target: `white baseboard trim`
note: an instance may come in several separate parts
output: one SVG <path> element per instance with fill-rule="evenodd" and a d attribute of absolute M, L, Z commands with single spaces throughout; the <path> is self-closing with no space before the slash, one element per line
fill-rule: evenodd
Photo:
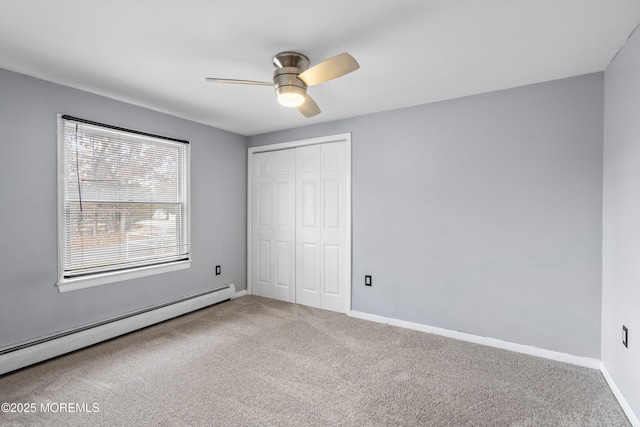
<path fill-rule="evenodd" d="M 231 299 L 233 299 L 244 296 L 248 294 L 247 290 L 243 290 L 235 293 L 235 297 Z"/>
<path fill-rule="evenodd" d="M 116 318 L 90 325 L 74 330 L 66 331 L 31 342 L 5 349 L 0 352 L 0 375 L 55 357 L 167 320 L 235 297 L 237 295 L 234 284 L 229 284 L 209 291 L 179 299 L 168 303 L 125 314 Z"/>
<path fill-rule="evenodd" d="M 452 330 L 415 323 L 356 311 L 352 311 L 347 315 L 357 318 L 404 328 L 433 334 L 502 349 L 572 364 L 593 369 L 600 369 L 601 364 L 600 360 L 596 359 L 547 350 L 525 345 L 505 341 L 498 339 L 480 336 Z"/>
<path fill-rule="evenodd" d="M 640 427 L 640 420 L 633 410 L 608 371 L 604 363 L 601 363 L 600 369 L 607 383 L 617 400 L 633 427 Z"/>

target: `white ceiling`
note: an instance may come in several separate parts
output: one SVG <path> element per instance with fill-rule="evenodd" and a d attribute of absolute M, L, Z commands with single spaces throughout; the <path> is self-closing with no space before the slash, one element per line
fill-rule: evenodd
<path fill-rule="evenodd" d="M 42 0 L 0 0 L 0 67 L 117 99 L 245 135 L 250 135 L 475 94 L 604 70 L 640 20 L 640 0 L 299 0 Z M 273 73 L 272 55 L 288 49 L 308 55 L 312 65 L 346 50 L 358 60 L 362 68 L 346 76 L 308 89 L 323 113 L 308 120 L 296 110 L 278 105 L 272 87 L 229 85 L 205 82 L 205 76 L 270 81 Z"/>

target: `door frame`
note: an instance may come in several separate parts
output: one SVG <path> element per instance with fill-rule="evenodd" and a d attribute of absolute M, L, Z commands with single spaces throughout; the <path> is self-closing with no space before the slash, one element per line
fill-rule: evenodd
<path fill-rule="evenodd" d="M 346 216 L 348 220 L 346 225 L 347 233 L 347 247 L 348 255 L 347 266 L 348 288 L 346 294 L 344 313 L 350 313 L 352 306 L 352 214 L 351 170 L 352 168 L 351 155 L 351 133 L 345 133 L 332 135 L 266 145 L 248 148 L 247 187 L 247 293 L 252 295 L 252 223 L 253 161 L 253 154 L 257 153 L 282 150 L 312 145 L 317 145 L 338 142 L 345 142 L 347 145 L 346 162 L 347 172 L 347 209 Z"/>

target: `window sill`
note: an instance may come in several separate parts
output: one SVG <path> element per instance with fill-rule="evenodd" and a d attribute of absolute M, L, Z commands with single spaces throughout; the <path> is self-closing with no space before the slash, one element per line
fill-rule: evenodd
<path fill-rule="evenodd" d="M 123 281 L 175 271 L 186 269 L 190 268 L 191 260 L 184 260 L 162 265 L 150 266 L 135 268 L 121 271 L 105 273 L 101 273 L 88 276 L 62 280 L 56 284 L 60 293 L 61 293 Z"/>

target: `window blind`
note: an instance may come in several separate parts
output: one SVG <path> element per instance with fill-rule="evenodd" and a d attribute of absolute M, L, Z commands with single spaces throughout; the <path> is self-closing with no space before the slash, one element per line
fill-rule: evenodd
<path fill-rule="evenodd" d="M 189 146 L 188 142 L 92 122 L 68 116 L 59 116 L 58 152 L 59 258 L 61 280 L 101 273 L 188 260 L 190 255 Z"/>

